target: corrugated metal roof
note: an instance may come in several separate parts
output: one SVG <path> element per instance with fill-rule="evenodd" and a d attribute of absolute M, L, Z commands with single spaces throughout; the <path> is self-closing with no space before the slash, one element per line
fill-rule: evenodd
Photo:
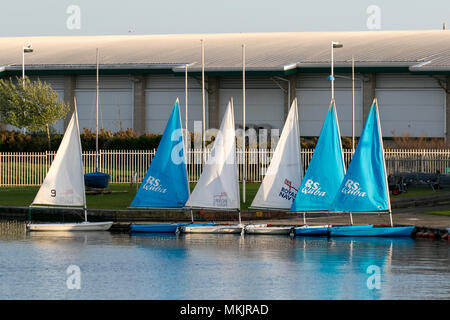
<path fill-rule="evenodd" d="M 34 52 L 26 55 L 26 64 L 28 69 L 89 69 L 95 66 L 95 49 L 99 47 L 102 68 L 148 69 L 159 68 L 167 68 L 182 72 L 183 68 L 175 67 L 188 63 L 192 71 L 200 71 L 200 39 L 204 39 L 206 71 L 233 71 L 241 69 L 241 45 L 246 44 L 246 62 L 248 70 L 263 71 L 286 70 L 295 66 L 299 68 L 326 67 L 330 62 L 330 41 L 338 41 L 344 44 L 343 48 L 334 50 L 336 66 L 349 66 L 353 54 L 357 66 L 387 67 L 408 66 L 414 71 L 441 70 L 446 71 L 450 70 L 450 31 L 442 30 L 430 31 L 380 31 L 268 33 L 160 35 L 89 36 L 0 38 L 0 66 L 6 66 L 6 70 L 20 68 L 22 61 L 22 46 L 32 43 Z"/>

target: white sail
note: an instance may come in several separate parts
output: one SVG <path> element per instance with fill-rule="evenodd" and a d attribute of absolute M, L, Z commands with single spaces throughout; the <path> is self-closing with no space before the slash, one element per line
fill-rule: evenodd
<path fill-rule="evenodd" d="M 82 160 L 80 136 L 78 124 L 78 119 L 76 110 L 75 110 L 50 168 L 32 204 L 33 205 L 77 206 L 85 206 L 85 197 L 84 176 Z"/>
<path fill-rule="evenodd" d="M 236 159 L 236 153 L 235 130 L 233 105 L 231 100 L 228 104 L 225 114 L 213 146 L 211 150 L 211 154 L 204 167 L 204 169 L 197 184 L 186 203 L 186 207 L 227 209 L 240 209 L 240 200 Z"/>
<path fill-rule="evenodd" d="M 298 119 L 297 100 L 295 99 L 292 104 L 287 118 L 280 138 L 263 181 L 250 207 L 261 208 L 267 208 L 290 209 L 299 187 L 303 176 L 300 147 Z"/>

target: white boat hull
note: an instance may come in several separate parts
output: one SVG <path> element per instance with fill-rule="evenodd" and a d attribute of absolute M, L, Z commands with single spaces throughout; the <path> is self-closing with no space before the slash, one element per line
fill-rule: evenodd
<path fill-rule="evenodd" d="M 286 235 L 290 234 L 290 233 L 293 228 L 294 227 L 288 226 L 271 226 L 249 225 L 245 227 L 245 233 L 248 234 L 258 234 L 279 235 Z"/>
<path fill-rule="evenodd" d="M 206 233 L 227 234 L 237 234 L 241 233 L 244 227 L 243 225 L 216 225 L 214 226 L 184 226 L 180 228 L 181 232 L 184 233 Z"/>
<path fill-rule="evenodd" d="M 27 224 L 27 230 L 32 231 L 105 231 L 109 230 L 113 223 L 114 222 L 84 222 L 80 223 L 57 223 L 35 224 Z"/>

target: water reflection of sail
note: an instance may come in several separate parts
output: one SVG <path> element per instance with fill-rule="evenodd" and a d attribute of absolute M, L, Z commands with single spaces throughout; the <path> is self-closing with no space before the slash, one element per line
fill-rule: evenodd
<path fill-rule="evenodd" d="M 112 241 L 112 236 L 110 232 L 92 231 L 87 232 L 81 231 L 77 232 L 63 231 L 48 231 L 44 233 L 43 232 L 31 233 L 30 234 L 29 238 L 40 245 L 44 244 L 47 246 L 57 247 L 67 242 L 74 243 L 72 242 L 87 244 L 91 243 L 95 244 L 104 243 L 110 244 Z"/>
<path fill-rule="evenodd" d="M 384 294 L 384 288 L 388 287 L 383 285 L 383 283 L 390 272 L 394 243 L 396 246 L 404 242 L 410 243 L 412 239 L 405 239 L 369 238 L 347 239 L 347 241 L 337 238 L 333 240 L 343 245 L 348 245 L 349 251 L 349 258 L 351 262 L 346 268 L 345 276 L 343 280 L 347 283 L 354 283 L 350 286 L 346 286 L 346 289 L 341 291 L 337 298 L 342 299 L 380 299 Z"/>
<path fill-rule="evenodd" d="M 309 275 L 295 280 L 299 290 L 308 288 L 309 299 L 380 299 L 384 294 L 384 278 L 390 273 L 394 248 L 403 245 L 411 244 L 413 240 L 408 238 L 402 239 L 374 238 L 342 238 L 322 239 L 322 243 L 318 245 L 320 239 L 304 238 L 296 238 L 296 241 L 301 241 L 297 248 L 296 263 L 306 268 L 304 272 Z M 374 276 L 375 272 L 379 272 L 381 283 L 381 289 L 369 288 L 368 283 L 369 277 Z M 317 273 L 312 277 L 308 270 L 315 269 Z"/>
<path fill-rule="evenodd" d="M 21 240 L 26 238 L 26 224 L 20 221 L 10 220 L 0 220 L 0 237 L 1 239 L 12 240 Z"/>

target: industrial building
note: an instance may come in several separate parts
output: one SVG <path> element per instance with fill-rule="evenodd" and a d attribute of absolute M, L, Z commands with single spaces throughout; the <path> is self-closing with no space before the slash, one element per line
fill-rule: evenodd
<path fill-rule="evenodd" d="M 73 106 L 73 100 L 76 96 L 81 128 L 95 128 L 95 89 L 96 47 L 100 52 L 100 126 L 113 131 L 131 128 L 138 134 L 162 132 L 176 97 L 180 98 L 183 111 L 185 92 L 185 68 L 188 68 L 189 131 L 193 131 L 195 120 L 202 121 L 201 62 L 200 39 L 204 41 L 205 59 L 207 127 L 217 129 L 229 97 L 234 97 L 236 128 L 242 123 L 242 44 L 246 45 L 246 122 L 249 127 L 282 128 L 291 100 L 298 98 L 301 136 L 318 136 L 330 101 L 330 81 L 326 79 L 330 73 L 330 41 L 339 41 L 344 47 L 334 50 L 336 100 L 342 136 L 350 136 L 352 131 L 352 101 L 351 58 L 355 60 L 355 113 L 356 135 L 360 133 L 373 98 L 378 97 L 383 137 L 401 136 L 449 138 L 450 120 L 450 30 L 426 31 L 301 32 L 283 33 L 215 34 L 93 36 L 0 38 L 0 77 L 21 76 L 23 56 L 25 72 L 32 79 L 38 77 L 52 85 L 62 100 Z M 23 47 L 32 44 L 33 52 L 23 54 Z M 53 126 L 60 132 L 64 131 L 64 121 Z"/>

